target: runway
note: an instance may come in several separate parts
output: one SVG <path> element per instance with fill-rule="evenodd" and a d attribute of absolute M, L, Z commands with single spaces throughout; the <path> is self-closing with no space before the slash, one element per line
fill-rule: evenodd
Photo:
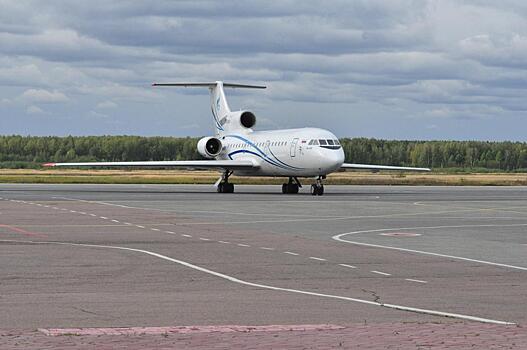
<path fill-rule="evenodd" d="M 278 186 L 237 186 L 235 194 L 216 194 L 211 185 L 9 185 L 0 185 L 0 304 L 2 309 L 0 329 L 222 325 L 376 324 L 473 322 L 493 324 L 524 324 L 527 316 L 527 187 L 435 187 L 327 186 L 324 197 L 312 197 L 306 187 L 299 195 L 282 195 Z"/>

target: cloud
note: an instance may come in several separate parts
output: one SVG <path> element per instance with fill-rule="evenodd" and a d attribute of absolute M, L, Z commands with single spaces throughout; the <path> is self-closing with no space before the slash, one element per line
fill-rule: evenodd
<path fill-rule="evenodd" d="M 227 91 L 232 107 L 249 107 L 266 118 L 266 125 L 277 125 L 289 118 L 351 134 L 391 135 L 375 124 L 381 123 L 389 130 L 396 129 L 409 115 L 427 122 L 406 127 L 410 137 L 430 125 L 439 125 L 441 131 L 458 135 L 458 130 L 429 120 L 433 118 L 459 120 L 459 116 L 494 117 L 497 123 L 513 116 L 525 121 L 521 126 L 527 128 L 527 8 L 523 1 L 401 0 L 334 0 L 327 2 L 285 0 L 276 3 L 262 0 L 220 2 L 211 0 L 195 1 L 113 2 L 94 0 L 87 3 L 62 0 L 13 2 L 0 0 L 0 92 L 2 109 L 25 118 L 24 108 L 44 105 L 58 117 L 86 116 L 77 120 L 76 130 L 105 133 L 107 124 L 89 124 L 89 117 L 103 118 L 101 111 L 113 111 L 111 121 L 140 132 L 205 134 L 211 130 L 201 127 L 184 130 L 177 125 L 190 125 L 210 112 L 205 89 L 155 89 L 149 86 L 152 81 L 203 81 L 218 80 L 267 84 L 268 90 L 258 92 L 242 90 Z M 483 128 L 478 125 L 465 131 L 477 135 Z M 8 133 L 15 122 L 2 125 Z M 146 129 L 143 123 L 152 118 L 156 119 Z M 65 128 L 57 122 L 52 131 Z M 27 132 L 37 134 L 29 123 Z"/>
<path fill-rule="evenodd" d="M 54 90 L 55 91 L 50 91 L 42 89 L 27 89 L 20 97 L 20 99 L 31 103 L 33 102 L 44 103 L 61 103 L 68 102 L 69 98 L 64 94 L 58 91 Z"/>
<path fill-rule="evenodd" d="M 111 101 L 103 101 L 105 102 L 101 102 L 96 105 L 96 108 L 101 109 L 108 109 L 115 108 L 118 106 L 115 102 Z"/>
<path fill-rule="evenodd" d="M 26 113 L 29 114 L 45 114 L 45 113 L 42 109 L 37 106 L 33 105 L 26 107 Z"/>

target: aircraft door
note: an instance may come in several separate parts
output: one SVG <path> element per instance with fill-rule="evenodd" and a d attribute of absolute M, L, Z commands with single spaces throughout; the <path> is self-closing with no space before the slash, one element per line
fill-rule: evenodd
<path fill-rule="evenodd" d="M 290 149 L 290 156 L 292 157 L 296 157 L 296 150 L 299 138 L 294 138 L 292 141 Z"/>

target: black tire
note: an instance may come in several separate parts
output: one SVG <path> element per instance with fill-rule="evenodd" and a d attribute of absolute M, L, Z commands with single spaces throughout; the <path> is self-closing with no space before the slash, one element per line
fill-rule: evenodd
<path fill-rule="evenodd" d="M 288 188 L 287 184 L 284 183 L 282 186 L 282 193 L 285 194 L 287 193 Z"/>
<path fill-rule="evenodd" d="M 224 192 L 227 193 L 234 193 L 234 184 L 230 183 L 226 183 L 224 186 Z"/>
<path fill-rule="evenodd" d="M 317 195 L 322 196 L 324 193 L 324 186 L 322 185 L 318 187 L 318 191 Z"/>
<path fill-rule="evenodd" d="M 312 184 L 311 187 L 311 195 L 315 196 L 318 195 L 318 189 L 316 185 L 314 184 Z"/>
<path fill-rule="evenodd" d="M 223 193 L 224 188 L 224 184 L 223 183 L 219 183 L 217 187 L 217 192 L 219 193 Z"/>
<path fill-rule="evenodd" d="M 293 194 L 297 194 L 299 192 L 299 188 L 298 184 L 293 184 L 295 183 L 291 184 L 290 185 L 290 189 L 289 187 L 290 192 L 289 193 Z"/>

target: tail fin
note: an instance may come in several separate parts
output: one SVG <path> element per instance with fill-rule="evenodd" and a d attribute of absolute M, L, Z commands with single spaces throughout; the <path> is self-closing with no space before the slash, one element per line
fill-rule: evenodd
<path fill-rule="evenodd" d="M 164 86 L 187 87 L 208 87 L 210 91 L 211 105 L 211 109 L 215 123 L 216 135 L 222 134 L 224 131 L 223 125 L 225 124 L 226 117 L 231 111 L 227 102 L 223 87 L 236 88 L 266 89 L 266 86 L 229 83 L 224 83 L 220 80 L 215 82 L 210 82 L 190 83 L 185 82 L 177 83 L 153 83 L 152 86 Z"/>

